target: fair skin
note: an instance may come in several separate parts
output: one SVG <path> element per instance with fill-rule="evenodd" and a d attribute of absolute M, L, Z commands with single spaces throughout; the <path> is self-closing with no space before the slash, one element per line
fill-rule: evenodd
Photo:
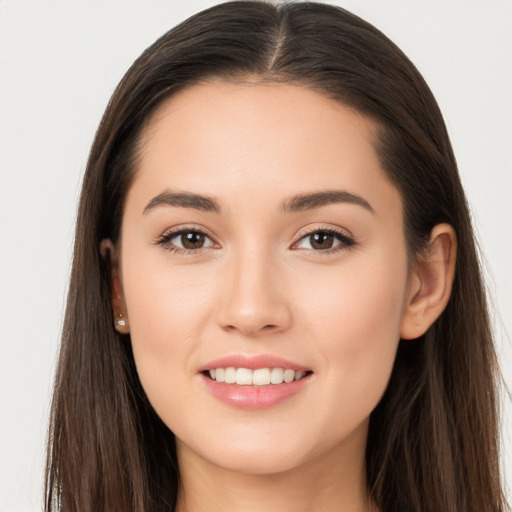
<path fill-rule="evenodd" d="M 145 130 L 135 178 L 127 194 L 119 246 L 104 242 L 104 249 L 113 251 L 113 310 L 128 320 L 119 332 L 130 332 L 138 374 L 150 401 L 166 425 L 175 433 L 182 482 L 177 512 L 201 512 L 206 510 L 361 512 L 371 510 L 366 488 L 364 459 L 369 417 L 386 388 L 400 337 L 408 339 L 420 336 L 442 312 L 449 297 L 455 262 L 455 235 L 448 224 L 433 229 L 430 254 L 408 265 L 400 194 L 387 178 L 372 146 L 373 124 L 359 114 L 307 88 L 278 84 L 212 82 L 187 88 L 162 105 Z M 295 392 L 271 403 L 261 403 L 259 390 L 239 403 L 229 394 L 221 400 L 214 389 L 245 387 L 235 383 L 221 385 L 208 376 L 209 363 L 223 357 L 248 358 L 263 354 L 265 358 L 278 357 L 305 371 Z M 284 209 L 293 196 L 338 191 L 320 204 Z M 213 200 L 204 208 L 177 201 L 170 193 L 196 194 Z M 285 382 L 272 389 L 292 389 Z"/>

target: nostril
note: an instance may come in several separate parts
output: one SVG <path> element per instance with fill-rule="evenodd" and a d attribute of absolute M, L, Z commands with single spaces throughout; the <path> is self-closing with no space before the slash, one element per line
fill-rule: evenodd
<path fill-rule="evenodd" d="M 264 332 L 268 333 L 279 329 L 279 326 L 274 324 L 269 324 L 259 327 L 256 325 L 239 323 L 241 324 L 239 326 L 231 325 L 226 325 L 222 327 L 228 332 L 231 332 L 240 331 L 240 332 L 250 336 L 260 334 Z"/>

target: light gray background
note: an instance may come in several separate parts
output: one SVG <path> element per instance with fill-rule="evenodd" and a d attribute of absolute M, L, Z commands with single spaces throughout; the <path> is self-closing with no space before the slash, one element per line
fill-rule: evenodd
<path fill-rule="evenodd" d="M 203 0 L 132 1 L 126 0 L 50 1 L 0 0 L 0 449 L 0 512 L 36 511 L 41 509 L 42 466 L 49 400 L 68 277 L 77 197 L 93 135 L 111 92 L 133 60 L 161 34 L 190 15 L 216 2 Z M 512 324 L 512 0 L 340 0 L 336 2 L 378 26 L 399 45 L 423 73 L 439 102 L 450 132 L 485 257 L 486 272 L 493 301 L 498 344 L 502 366 L 508 385 L 512 388 L 512 350 L 509 336 Z M 508 481 L 512 481 L 512 407 L 506 398 L 505 468 Z"/>

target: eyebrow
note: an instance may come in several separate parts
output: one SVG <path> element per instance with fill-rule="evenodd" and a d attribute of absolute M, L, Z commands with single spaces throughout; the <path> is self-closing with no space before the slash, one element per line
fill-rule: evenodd
<path fill-rule="evenodd" d="M 185 192 L 175 193 L 166 191 L 153 198 L 144 209 L 144 214 L 146 214 L 150 211 L 159 206 L 171 206 L 196 209 L 201 211 L 219 213 L 221 212 L 221 208 L 219 204 L 215 199 L 205 196 L 197 194 Z"/>
<path fill-rule="evenodd" d="M 316 209 L 330 204 L 345 203 L 357 205 L 362 207 L 375 215 L 375 211 L 369 203 L 362 197 L 342 190 L 328 190 L 311 193 L 299 194 L 288 199 L 281 205 L 281 213 L 292 213 Z M 222 208 L 219 202 L 214 198 L 198 194 L 186 192 L 172 192 L 166 191 L 152 198 L 144 209 L 143 214 L 146 214 L 152 210 L 160 206 L 169 206 L 195 209 L 200 211 L 218 213 L 222 213 Z"/>
<path fill-rule="evenodd" d="M 341 190 L 328 190 L 312 193 L 308 193 L 297 195 L 285 201 L 282 206 L 281 211 L 284 213 L 290 213 L 316 209 L 330 204 L 343 203 L 347 203 L 360 206 L 374 214 L 375 212 L 371 205 L 363 197 Z"/>

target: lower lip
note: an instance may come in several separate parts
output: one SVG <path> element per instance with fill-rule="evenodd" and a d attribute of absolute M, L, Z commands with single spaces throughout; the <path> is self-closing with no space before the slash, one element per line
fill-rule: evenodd
<path fill-rule="evenodd" d="M 266 386 L 247 386 L 232 384 L 220 383 L 202 374 L 203 379 L 210 393 L 222 402 L 240 409 L 251 409 L 251 410 L 268 408 L 273 406 L 300 392 L 306 386 L 310 379 L 311 373 L 299 380 L 288 383 L 278 384 L 273 384 Z"/>

